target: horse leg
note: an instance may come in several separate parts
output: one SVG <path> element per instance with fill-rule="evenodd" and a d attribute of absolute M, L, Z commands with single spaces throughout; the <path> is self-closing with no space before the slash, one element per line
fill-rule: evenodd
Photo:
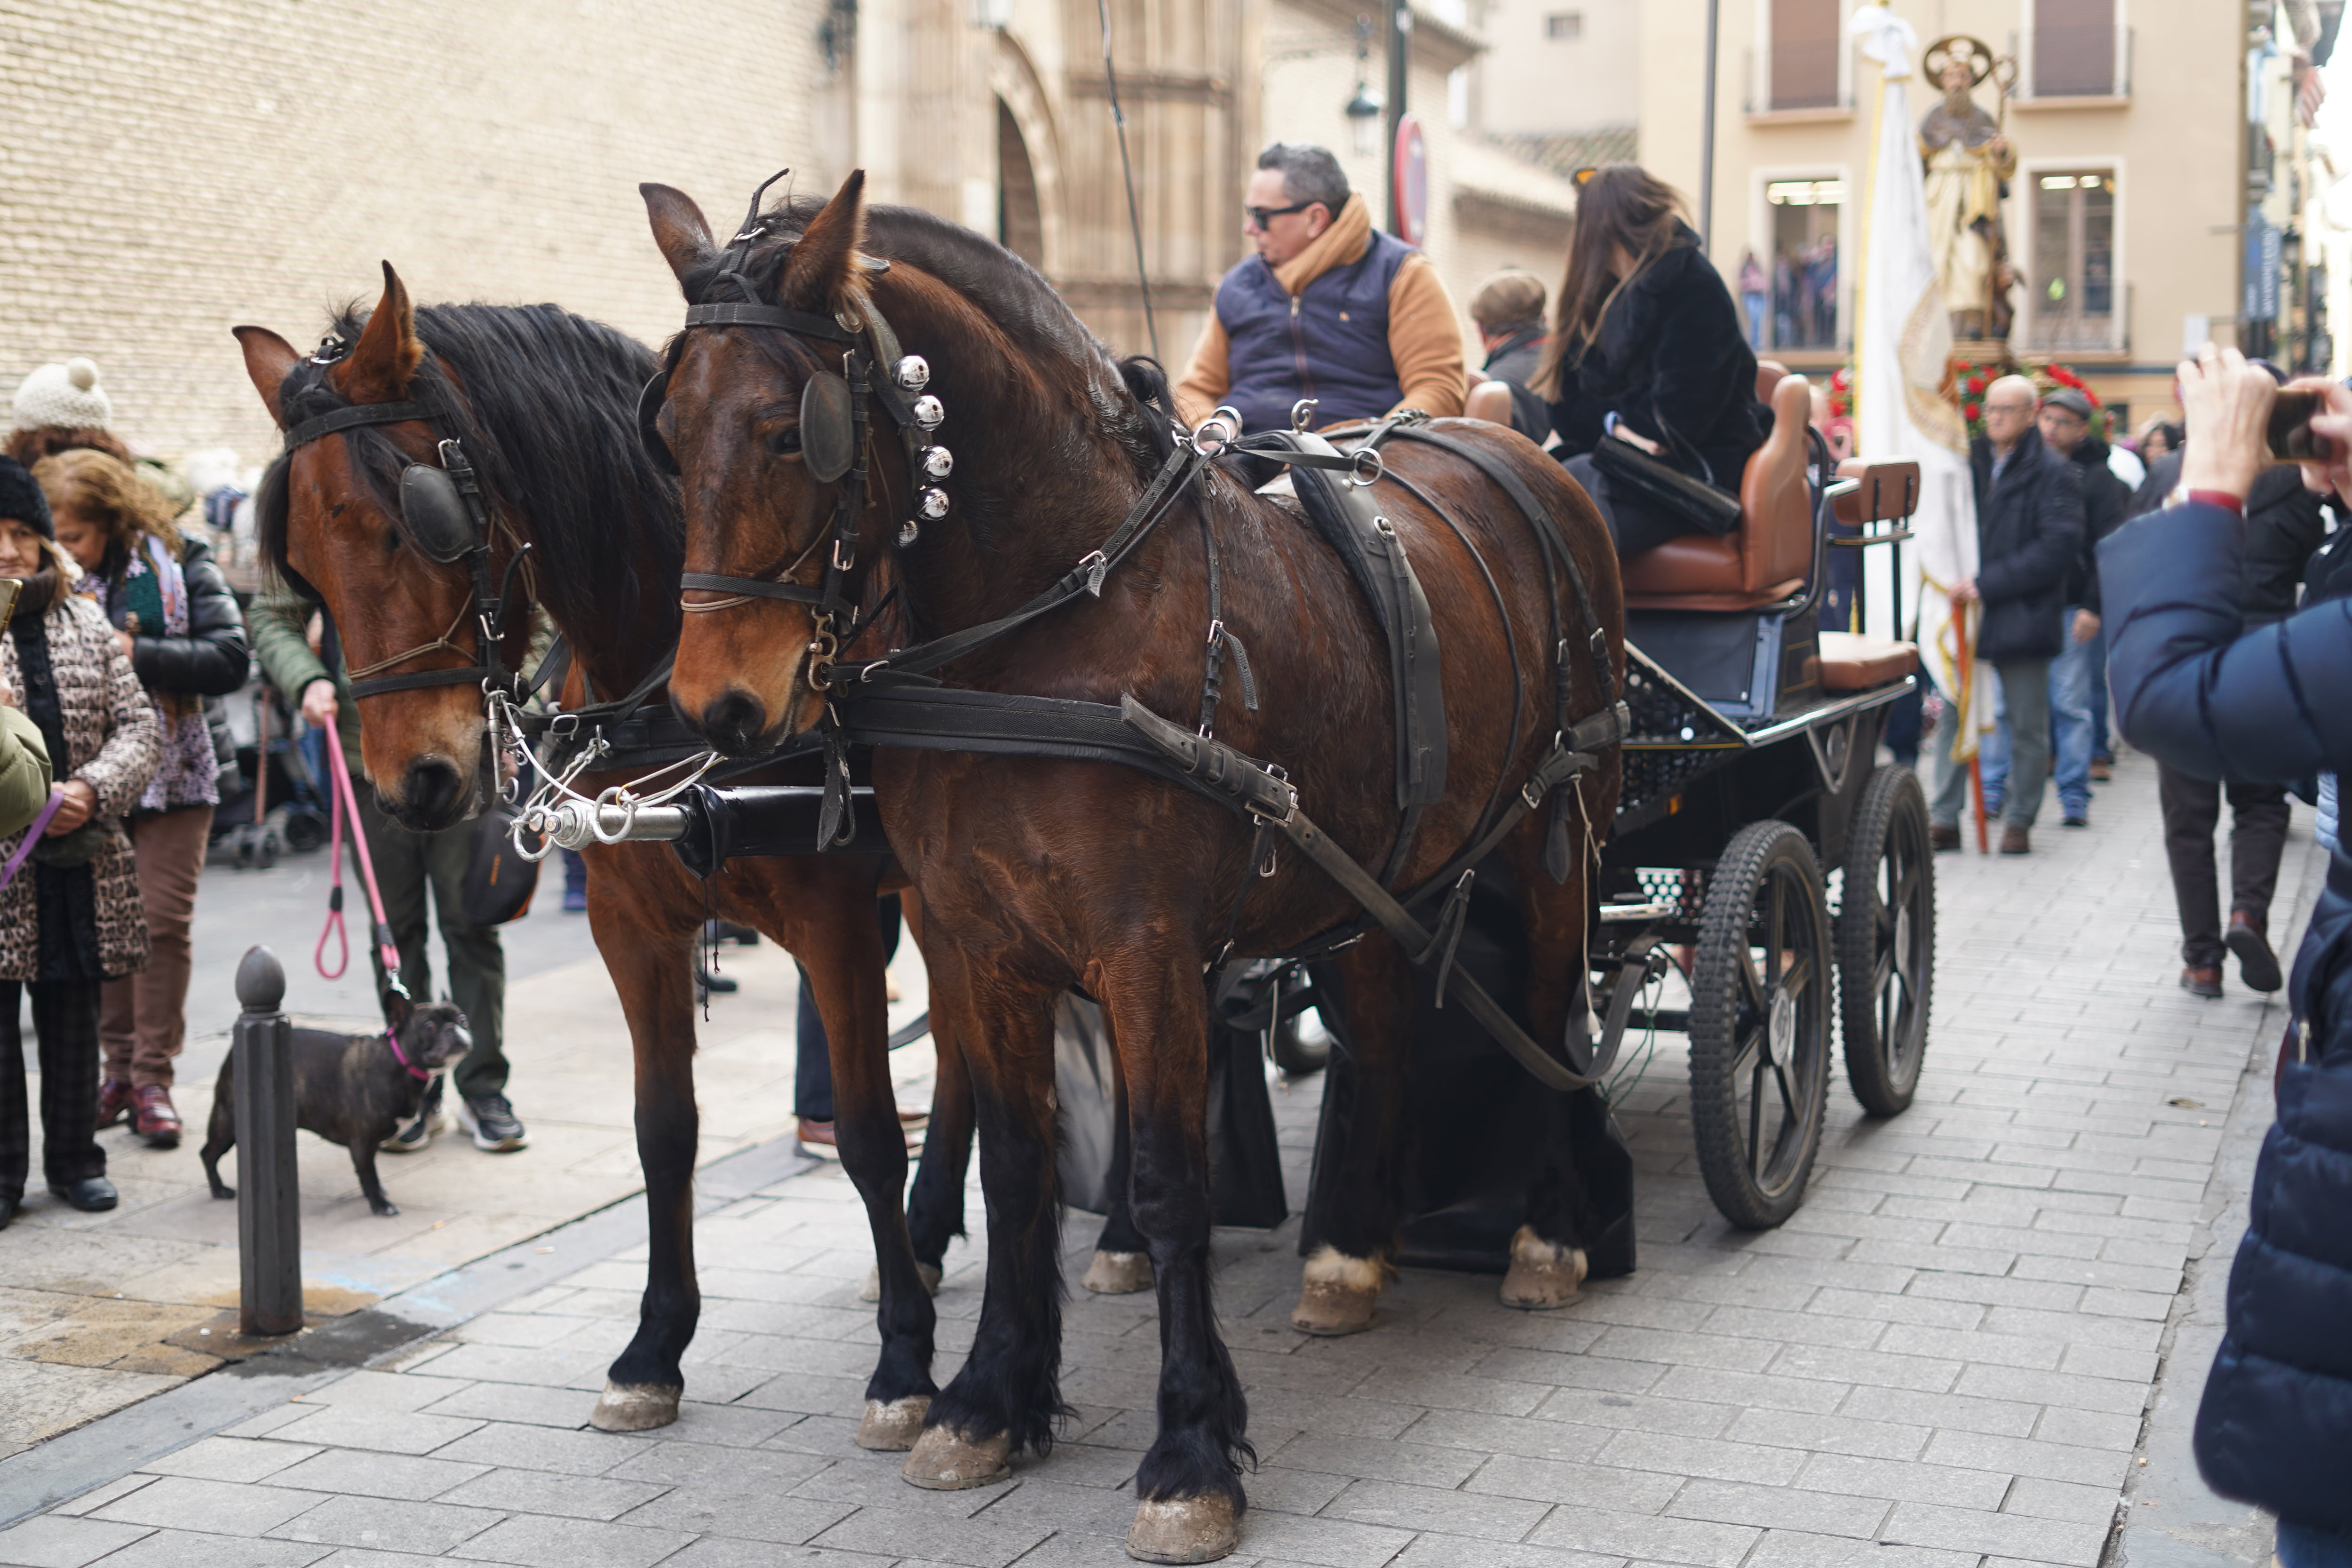
<path fill-rule="evenodd" d="M 1131 1198 L 1133 1137 L 1125 1076 L 1117 1060 L 1116 1032 L 1112 1031 L 1114 1089 L 1113 1156 L 1107 1182 L 1109 1194 L 1108 1210 L 1094 1257 L 1081 1281 L 1086 1289 L 1096 1294 L 1131 1294 L 1152 1289 L 1154 1281 L 1148 1243 L 1133 1220 Z"/>
<path fill-rule="evenodd" d="M 935 1293 L 942 1272 L 945 1250 L 953 1237 L 965 1234 L 965 1183 L 974 1131 L 972 1092 L 969 1068 L 957 1038 L 935 996 L 929 1021 L 937 1064 L 930 1116 L 908 1206 L 908 1224 L 914 1257 L 927 1286 Z M 900 893 L 908 932 L 919 947 L 923 939 L 920 899 L 910 887 Z"/>
<path fill-rule="evenodd" d="M 617 849 L 589 850 L 589 921 L 630 1027 L 635 1067 L 635 1127 L 648 1214 L 647 1278 L 637 1331 L 608 1372 L 608 1383 L 589 1419 L 592 1426 L 608 1432 L 637 1431 L 667 1425 L 676 1419 L 684 1387 L 680 1359 L 695 1331 L 700 1306 L 694 1268 L 692 1179 L 699 1130 L 693 1079 L 694 1032 L 689 943 L 697 911 L 662 907 L 629 884 Z"/>
<path fill-rule="evenodd" d="M 1206 1129 L 1207 1006 L 1197 962 L 1169 964 L 1146 956 L 1095 991 L 1106 1000 L 1128 1087 L 1134 1135 L 1132 1205 L 1134 1221 L 1147 1239 L 1157 1291 L 1162 1360 L 1158 1398 L 1159 1431 L 1137 1470 L 1138 1510 L 1128 1538 L 1129 1554 L 1146 1562 L 1200 1563 L 1233 1552 L 1245 1498 L 1238 1478 L 1239 1457 L 1255 1458 L 1246 1439 L 1246 1401 L 1216 1324 L 1210 1278 L 1212 1214 Z"/>
<path fill-rule="evenodd" d="M 901 1469 L 904 1479 L 927 1489 L 960 1489 L 1009 1479 L 1008 1457 L 1024 1449 L 1043 1453 L 1052 1445 L 1051 1421 L 1066 1413 L 1057 1386 L 1063 1291 L 1058 1241 L 1061 1211 L 1055 1193 L 1052 1054 L 1052 997 L 986 964 L 968 962 L 953 942 L 936 940 L 925 943 L 934 1008 L 945 1012 L 971 1064 L 989 1240 L 983 1306 L 965 1365 L 931 1404 L 924 1429 Z"/>
<path fill-rule="evenodd" d="M 1574 1117 L 1565 1096 L 1546 1094 L 1552 1105 L 1544 1161 L 1528 1184 L 1525 1221 L 1512 1237 L 1507 1272 L 1498 1293 L 1502 1305 L 1526 1310 L 1552 1310 L 1575 1302 L 1589 1269 L 1584 1221 L 1589 1208 L 1583 1178 L 1577 1164 Z M 1520 892 L 1523 921 L 1529 946 L 1528 1015 L 1539 1040 L 1559 1040 L 1571 1021 L 1590 1011 L 1586 942 L 1589 863 L 1580 859 L 1564 882 L 1556 883 L 1539 864 L 1539 837 L 1531 826 L 1512 839 L 1507 853 Z"/>
<path fill-rule="evenodd" d="M 910 1447 L 937 1390 L 929 1373 L 936 1319 L 929 1288 L 919 1274 L 902 1205 L 908 1162 L 889 1073 L 881 939 L 873 919 L 857 906 L 873 896 L 869 883 L 849 886 L 840 900 L 803 901 L 818 917 L 801 923 L 793 949 L 806 968 L 830 1047 L 836 1133 L 842 1163 L 866 1206 L 881 1279 L 877 1321 L 882 1351 L 867 1386 L 865 1411 L 856 1440 L 860 1447 L 899 1451 Z"/>
<path fill-rule="evenodd" d="M 1326 1100 L 1313 1176 L 1316 1192 L 1309 1207 L 1327 1217 L 1323 1236 L 1304 1267 L 1301 1296 L 1291 1318 L 1294 1327 L 1318 1336 L 1346 1335 L 1370 1329 L 1380 1290 L 1393 1270 L 1390 1258 L 1400 1217 L 1400 1135 L 1409 1024 L 1415 1005 L 1412 973 L 1396 946 L 1376 931 L 1334 961 L 1342 981 L 1348 1052 L 1327 1068 Z"/>

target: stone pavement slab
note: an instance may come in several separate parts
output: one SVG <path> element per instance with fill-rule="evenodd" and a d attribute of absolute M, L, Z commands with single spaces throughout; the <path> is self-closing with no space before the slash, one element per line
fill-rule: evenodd
<path fill-rule="evenodd" d="M 1642 1268 L 1551 1314 L 1503 1310 L 1491 1278 L 1405 1270 L 1367 1335 L 1325 1342 L 1288 1329 L 1297 1282 L 1295 1229 L 1216 1234 L 1218 1305 L 1249 1396 L 1259 1463 L 1234 1563 L 1641 1568 L 1939 1568 L 2255 1562 L 2261 1525 L 2162 1462 L 2168 1410 L 2194 1409 L 2249 1139 L 2268 1117 L 2259 1070 L 2279 1012 L 2240 989 L 2210 1005 L 2182 994 L 2149 763 L 2131 758 L 2100 794 L 2089 831 L 2044 830 L 2028 860 L 1941 856 L 1936 1023 L 1917 1103 L 1901 1119 L 1867 1121 L 1837 1080 L 1813 1189 L 1797 1219 L 1774 1233 L 1732 1231 L 1707 1204 L 1691 1148 L 1682 1043 L 1669 1037 L 1620 1084 L 1619 1108 L 1637 1160 Z M 850 1445 L 874 1329 L 856 1294 L 867 1256 L 862 1211 L 836 1168 L 763 1187 L 699 1222 L 707 1307 L 677 1426 L 625 1436 L 584 1428 L 604 1364 L 633 1315 L 643 1247 L 633 1246 L 284 1406 L 200 1439 L 0 1535 L 0 1563 L 380 1565 L 444 1559 L 563 1568 L 1119 1564 L 1136 1461 L 1151 1436 L 1158 1329 L 1150 1300 L 1076 1297 L 1066 1311 L 1065 1381 L 1077 1411 L 1051 1456 L 1021 1459 L 1005 1486 L 923 1494 L 898 1480 L 898 1458 Z M 971 1343 L 986 1254 L 970 1240 L 951 1250 L 939 1304 L 943 1378 Z M 1274 1085 L 1291 1192 L 1302 1192 L 1320 1084 Z M 2311 890 L 2311 845 L 2298 823 L 2273 926 L 2290 942 Z M 2206 1520 L 2191 1558 L 2141 1548 L 2140 1515 Z M 1073 1278 L 1092 1247 L 1093 1221 L 1075 1215 L 1064 1236 Z"/>

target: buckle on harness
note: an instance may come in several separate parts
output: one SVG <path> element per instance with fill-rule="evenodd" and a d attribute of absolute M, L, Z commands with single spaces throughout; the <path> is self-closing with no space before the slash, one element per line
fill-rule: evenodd
<path fill-rule="evenodd" d="M 1086 574 L 1085 590 L 1092 596 L 1099 597 L 1101 584 L 1108 568 L 1108 559 L 1101 550 L 1092 551 L 1077 563 L 1076 570 Z"/>

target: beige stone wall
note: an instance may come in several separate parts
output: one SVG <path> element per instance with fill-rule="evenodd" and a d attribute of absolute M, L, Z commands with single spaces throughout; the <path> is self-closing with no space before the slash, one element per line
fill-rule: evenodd
<path fill-rule="evenodd" d="M 832 180 L 820 132 L 830 93 L 814 0 L 750 5 L 718 0 L 502 0 L 469 5 L 382 0 L 0 0 L 0 395 L 36 363 L 85 353 L 99 361 L 125 437 L 166 458 L 219 444 L 257 461 L 275 443 L 227 329 L 252 321 L 308 344 L 321 331 L 327 303 L 379 292 L 378 258 L 392 259 L 418 300 L 554 300 L 657 342 L 680 310 L 676 287 L 649 240 L 635 184 L 655 179 L 688 189 L 720 226 L 731 226 L 758 180 L 787 163 L 809 170 L 805 184 Z"/>

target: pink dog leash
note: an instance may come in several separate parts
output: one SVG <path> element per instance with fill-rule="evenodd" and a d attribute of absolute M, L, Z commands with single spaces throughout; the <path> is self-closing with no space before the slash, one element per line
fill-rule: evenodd
<path fill-rule="evenodd" d="M 338 734 L 330 734 L 326 747 L 333 784 L 331 825 L 331 889 L 328 917 L 314 953 L 314 964 L 323 978 L 340 980 L 348 966 L 349 946 L 343 914 L 342 853 L 346 819 L 351 823 L 350 839 L 358 855 L 363 886 L 373 919 L 373 934 L 390 988 L 404 996 L 408 994 L 400 979 L 397 945 L 384 912 L 367 841 L 361 826 L 355 794 Z M 324 963 L 324 949 L 331 936 L 339 942 L 341 952 L 336 968 L 329 972 Z"/>

